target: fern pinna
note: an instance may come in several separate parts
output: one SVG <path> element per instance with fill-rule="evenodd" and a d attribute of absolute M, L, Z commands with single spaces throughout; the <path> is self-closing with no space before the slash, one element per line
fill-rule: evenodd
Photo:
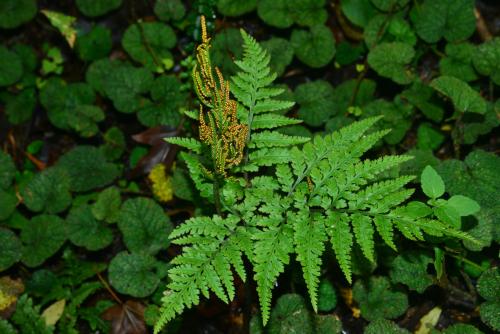
<path fill-rule="evenodd" d="M 194 139 L 172 138 L 167 140 L 193 151 L 182 155 L 197 188 L 204 197 L 218 197 L 213 201 L 221 203 L 217 215 L 210 217 L 193 217 L 175 229 L 170 236 L 174 243 L 183 246 L 182 254 L 173 259 L 160 317 L 155 328 L 155 334 L 169 321 L 186 308 L 199 303 L 200 294 L 208 298 L 210 290 L 225 302 L 232 300 L 235 294 L 233 278 L 234 272 L 243 280 L 247 279 L 242 257 L 246 256 L 252 266 L 264 324 L 269 320 L 272 292 L 277 279 L 294 254 L 301 265 L 313 308 L 317 311 L 317 293 L 323 253 L 327 247 L 332 247 L 341 268 L 347 279 L 351 283 L 351 251 L 355 241 L 367 259 L 374 262 L 374 239 L 377 232 L 386 244 L 396 250 L 393 238 L 395 230 L 411 240 L 424 240 L 424 235 L 469 238 L 466 234 L 431 216 L 426 204 L 419 202 L 405 203 L 414 191 L 404 187 L 414 178 L 409 176 L 389 177 L 387 172 L 411 158 L 407 156 L 387 156 L 372 160 L 361 160 L 362 155 L 380 140 L 389 131 L 369 131 L 380 118 L 367 118 L 326 136 L 317 136 L 310 142 L 308 138 L 282 135 L 276 128 L 300 122 L 282 115 L 278 111 L 291 107 L 293 103 L 276 99 L 283 90 L 272 86 L 275 76 L 269 69 L 269 56 L 253 38 L 242 31 L 245 52 L 242 60 L 235 62 L 241 71 L 232 78 L 231 92 L 238 102 L 239 120 L 231 119 L 234 124 L 239 124 L 246 138 L 243 156 L 238 166 L 225 164 L 218 172 L 224 177 L 214 179 L 221 158 L 214 145 L 224 144 L 224 136 L 214 128 L 216 123 L 204 124 L 204 113 L 200 113 L 200 123 L 215 134 L 209 141 L 201 132 L 201 142 Z M 228 84 L 216 68 L 218 84 L 207 85 L 203 76 L 196 72 L 194 76 L 200 101 L 208 108 L 209 117 L 217 117 L 222 111 L 212 99 L 217 94 L 227 99 L 231 98 L 223 94 L 224 89 L 208 88 Z M 203 44 L 198 49 L 199 66 L 209 67 L 208 40 L 204 32 Z M 208 152 L 213 167 L 203 165 L 203 152 Z M 259 166 L 268 166 L 264 171 Z"/>

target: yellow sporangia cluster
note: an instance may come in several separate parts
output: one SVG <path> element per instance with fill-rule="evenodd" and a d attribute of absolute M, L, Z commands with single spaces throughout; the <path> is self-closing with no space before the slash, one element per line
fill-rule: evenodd
<path fill-rule="evenodd" d="M 227 169 L 237 165 L 242 161 L 248 132 L 247 126 L 239 123 L 236 115 L 237 109 L 236 101 L 232 100 L 230 96 L 230 87 L 229 82 L 224 79 L 222 74 L 219 69 L 215 67 L 215 77 L 212 68 L 209 54 L 210 46 L 210 38 L 208 38 L 206 29 L 205 18 L 201 17 L 202 37 L 202 42 L 197 48 L 196 56 L 197 62 L 193 70 L 193 78 L 196 91 L 202 104 L 200 107 L 199 126 L 200 140 L 210 146 L 213 159 L 215 172 L 220 175 L 225 175 Z M 208 110 L 204 111 L 203 104 Z"/>
<path fill-rule="evenodd" d="M 160 163 L 153 167 L 148 177 L 152 184 L 152 189 L 153 193 L 157 199 L 161 202 L 167 202 L 173 199 L 174 191 L 172 181 L 172 176 L 167 176 L 166 171 L 165 165 Z"/>

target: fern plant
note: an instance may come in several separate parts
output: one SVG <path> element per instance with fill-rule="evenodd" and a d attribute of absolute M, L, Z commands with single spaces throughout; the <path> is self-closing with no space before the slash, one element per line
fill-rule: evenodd
<path fill-rule="evenodd" d="M 354 242 L 358 244 L 367 260 L 374 261 L 374 240 L 376 232 L 388 246 L 397 249 L 393 239 L 396 230 L 410 240 L 424 240 L 424 235 L 469 238 L 466 234 L 430 216 L 429 210 L 421 210 L 425 203 L 406 202 L 415 190 L 404 187 L 414 178 L 410 176 L 389 177 L 387 172 L 411 158 L 403 155 L 361 160 L 362 155 L 390 131 L 369 131 L 380 118 L 367 118 L 326 136 L 317 136 L 311 141 L 304 137 L 286 136 L 276 131 L 279 127 L 300 122 L 275 112 L 290 107 L 293 103 L 276 99 L 282 90 L 271 86 L 275 77 L 269 70 L 269 56 L 253 38 L 242 31 L 245 52 L 242 60 L 235 62 L 241 71 L 232 78 L 231 92 L 238 102 L 238 119 L 231 119 L 228 128 L 236 125 L 245 136 L 244 147 L 224 145 L 227 140 L 216 119 L 234 111 L 235 106 L 227 92 L 229 85 L 216 68 L 217 78 L 211 77 L 212 70 L 208 51 L 210 44 L 204 27 L 202 43 L 198 48 L 198 66 L 194 72 L 195 87 L 202 103 L 209 110 L 200 112 L 200 140 L 171 137 L 168 141 L 184 147 L 194 152 L 182 154 L 195 185 L 203 196 L 213 200 L 217 207 L 217 214 L 210 217 L 194 217 L 177 227 L 170 236 L 173 243 L 183 246 L 182 254 L 173 259 L 160 316 L 155 328 L 157 334 L 163 326 L 186 308 L 198 304 L 201 295 L 208 298 L 210 291 L 227 303 L 235 297 L 234 272 L 244 281 L 248 279 L 243 260 L 245 255 L 252 266 L 264 324 L 269 320 L 272 292 L 276 281 L 293 255 L 300 262 L 313 309 L 317 311 L 317 293 L 323 253 L 327 247 L 332 247 L 344 276 L 351 282 L 351 253 Z M 232 153 L 242 158 L 237 163 L 225 164 L 224 155 Z"/>

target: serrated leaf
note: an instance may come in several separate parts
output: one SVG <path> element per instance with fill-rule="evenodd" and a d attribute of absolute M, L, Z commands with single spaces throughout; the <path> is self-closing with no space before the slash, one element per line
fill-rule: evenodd
<path fill-rule="evenodd" d="M 330 63 L 334 56 L 336 51 L 334 38 L 332 32 L 328 27 L 321 25 L 312 25 L 309 30 L 303 30 L 293 29 L 290 40 L 295 53 L 298 59 L 305 64 L 313 68 L 320 68 L 325 66 Z"/>
<path fill-rule="evenodd" d="M 177 41 L 176 36 L 172 28 L 166 24 L 158 22 L 138 22 L 128 27 L 124 33 L 122 40 L 122 45 L 126 52 L 136 61 L 142 64 L 152 71 L 164 71 L 164 61 L 173 61 L 173 56 L 170 50 L 175 46 Z"/>
<path fill-rule="evenodd" d="M 411 290 L 415 290 L 419 293 L 423 293 L 427 287 L 433 284 L 432 276 L 427 273 L 427 266 L 432 263 L 432 258 L 423 252 L 415 251 L 409 251 L 397 256 L 392 263 L 390 272 L 390 276 L 393 283 L 402 283 L 408 286 Z"/>
<path fill-rule="evenodd" d="M 371 322 L 365 328 L 364 334 L 382 334 L 380 333 L 389 334 L 409 334 L 411 333 L 407 330 L 398 326 L 397 324 L 392 321 L 384 319 L 378 319 Z"/>
<path fill-rule="evenodd" d="M 18 200 L 14 192 L 9 190 L 3 191 L 5 190 L 0 189 L 0 221 L 7 219 L 13 214 L 15 210 L 18 203 Z"/>
<path fill-rule="evenodd" d="M 113 223 L 117 222 L 120 212 L 121 203 L 120 190 L 115 187 L 110 187 L 100 192 L 95 203 L 92 205 L 91 209 L 93 216 L 97 219 L 101 221 L 105 221 L 109 223 Z"/>
<path fill-rule="evenodd" d="M 430 86 L 442 94 L 446 96 L 452 101 L 455 108 L 461 112 L 472 112 L 482 114 L 486 113 L 487 106 L 485 100 L 474 90 L 466 83 L 457 78 L 446 76 L 442 76 L 435 79 L 431 82 Z"/>
<path fill-rule="evenodd" d="M 125 244 L 130 251 L 136 253 L 142 252 L 153 255 L 157 253 L 162 249 L 166 249 L 169 244 L 169 235 L 173 228 L 169 218 L 164 212 L 162 208 L 152 200 L 147 198 L 136 198 L 125 201 L 122 206 L 118 221 L 118 226 L 123 234 Z"/>
<path fill-rule="evenodd" d="M 35 267 L 41 265 L 43 262 L 56 253 L 66 240 L 67 236 L 66 235 L 65 224 L 63 220 L 57 216 L 53 215 L 39 215 L 31 219 L 28 225 L 23 228 L 20 236 L 24 246 L 22 258 L 22 262 L 29 267 Z"/>
<path fill-rule="evenodd" d="M 160 279 L 155 270 L 157 263 L 156 259 L 150 255 L 137 253 L 119 252 L 111 261 L 108 269 L 109 281 L 110 283 L 118 292 L 140 298 L 149 296 L 154 292 L 160 283 Z"/>
<path fill-rule="evenodd" d="M 248 147 L 252 148 L 273 147 L 282 147 L 295 145 L 299 145 L 309 141 L 311 139 L 307 137 L 291 136 L 280 133 L 276 131 L 264 131 L 253 134 L 249 143 Z"/>
<path fill-rule="evenodd" d="M 0 227 L 0 243 L 2 246 L 0 249 L 0 272 L 4 271 L 14 264 L 20 260 L 22 252 L 22 246 L 21 242 L 14 232 L 6 228 Z"/>
<path fill-rule="evenodd" d="M 362 316 L 366 319 L 371 321 L 382 318 L 385 319 L 393 319 L 398 317 L 404 313 L 408 306 L 408 301 L 407 297 L 404 293 L 393 291 L 387 278 L 383 277 L 372 277 L 367 280 L 357 280 L 353 288 L 353 296 L 360 306 Z"/>
<path fill-rule="evenodd" d="M 79 206 L 81 207 L 72 208 L 67 218 L 67 230 L 68 236 L 72 243 L 78 246 L 83 247 L 91 251 L 94 251 L 102 249 L 108 246 L 113 240 L 113 235 L 112 230 L 103 223 L 96 220 L 92 213 L 90 206 L 86 205 Z"/>
<path fill-rule="evenodd" d="M 193 138 L 179 137 L 170 137 L 165 139 L 168 143 L 174 144 L 193 151 L 196 153 L 200 154 L 202 149 L 202 143 L 199 141 Z"/>
<path fill-rule="evenodd" d="M 44 211 L 51 214 L 62 212 L 71 204 L 72 198 L 70 191 L 70 177 L 66 170 L 61 168 L 53 167 L 45 170 L 37 174 L 27 183 L 21 189 L 20 193 L 27 208 L 35 212 Z"/>
<path fill-rule="evenodd" d="M 450 42 L 455 42 L 464 40 L 470 37 L 475 30 L 474 2 L 471 0 L 444 0 L 440 1 L 426 0 L 422 5 L 414 7 L 412 18 L 417 32 L 422 39 L 429 43 L 436 43 L 443 37 Z"/>
<path fill-rule="evenodd" d="M 252 123 L 252 128 L 253 130 L 274 128 L 289 125 L 299 124 L 303 121 L 299 119 L 294 119 L 289 117 L 277 114 L 268 113 L 264 113 L 260 114 L 254 116 Z"/>
<path fill-rule="evenodd" d="M 59 159 L 58 166 L 65 169 L 69 173 L 71 185 L 71 190 L 78 192 L 83 192 L 108 185 L 114 181 L 121 173 L 117 165 L 107 162 L 104 156 L 96 147 L 88 146 L 77 146 L 65 154 Z"/>
<path fill-rule="evenodd" d="M 0 189 L 7 189 L 11 184 L 14 178 L 16 171 L 16 169 L 14 163 L 12 159 L 8 154 L 1 150 L 0 151 Z"/>
<path fill-rule="evenodd" d="M 491 40 L 485 42 L 478 46 L 475 51 L 473 57 L 473 62 L 474 66 L 480 74 L 490 76 L 494 83 L 500 85 L 500 37 L 496 37 Z"/>
<path fill-rule="evenodd" d="M 313 333 L 313 323 L 309 312 L 302 297 L 297 294 L 285 294 L 278 299 L 276 305 L 272 310 L 269 325 L 269 334 L 301 333 Z"/>
<path fill-rule="evenodd" d="M 371 49 L 368 55 L 368 64 L 380 75 L 384 77 L 389 78 L 396 82 L 396 83 L 404 85 L 412 82 L 414 78 L 414 72 L 408 67 L 415 55 L 414 49 L 408 44 L 397 42 L 388 43 L 386 42 L 378 45 Z"/>
<path fill-rule="evenodd" d="M 333 115 L 335 111 L 334 90 L 330 83 L 322 80 L 318 80 L 298 85 L 294 92 L 294 97 L 300 108 L 298 114 L 301 119 L 303 119 L 306 124 L 313 126 L 319 126 L 323 124 Z"/>

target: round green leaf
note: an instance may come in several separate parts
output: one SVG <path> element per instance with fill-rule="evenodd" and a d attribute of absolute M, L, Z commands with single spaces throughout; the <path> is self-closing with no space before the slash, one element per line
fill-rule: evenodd
<path fill-rule="evenodd" d="M 341 0 L 340 3 L 341 9 L 343 13 L 348 19 L 351 22 L 358 26 L 363 28 L 367 25 L 369 20 L 377 13 L 376 9 L 370 1 L 364 0 Z"/>
<path fill-rule="evenodd" d="M 382 318 L 387 319 L 393 319 L 398 317 L 404 313 L 408 307 L 408 300 L 406 294 L 399 292 L 394 292 L 391 288 L 388 279 L 384 277 L 372 277 L 368 280 L 357 280 L 353 288 L 353 296 L 360 306 L 362 316 L 366 319 L 371 321 Z"/>
<path fill-rule="evenodd" d="M 462 323 L 457 323 L 445 329 L 442 333 L 445 334 L 483 334 L 483 332 L 479 330 L 475 327 L 471 325 Z"/>
<path fill-rule="evenodd" d="M 493 39 L 482 44 L 477 47 L 474 53 L 473 58 L 473 63 L 475 67 L 480 74 L 490 76 L 494 83 L 500 86 L 500 36 Z"/>
<path fill-rule="evenodd" d="M 438 149 L 441 145 L 444 139 L 444 135 L 440 131 L 435 129 L 428 123 L 422 123 L 419 127 L 417 133 L 417 149 L 427 149 L 434 150 Z"/>
<path fill-rule="evenodd" d="M 484 299 L 489 300 L 496 301 L 500 301 L 500 267 L 494 267 L 485 271 L 478 280 L 477 287 L 478 292 Z"/>
<path fill-rule="evenodd" d="M 125 244 L 131 252 L 143 252 L 154 255 L 161 249 L 166 249 L 169 244 L 169 240 L 168 236 L 173 228 L 168 216 L 164 212 L 162 208 L 154 201 L 148 198 L 137 198 L 128 200 L 123 204 L 118 221 L 118 226 L 123 235 Z"/>
<path fill-rule="evenodd" d="M 23 90 L 18 94 L 9 96 L 5 106 L 5 112 L 8 117 L 8 121 L 12 124 L 16 125 L 28 121 L 31 117 L 37 101 L 35 89 L 29 88 Z"/>
<path fill-rule="evenodd" d="M 109 245 L 113 239 L 113 234 L 110 228 L 104 225 L 104 223 L 97 221 L 93 215 L 91 209 L 88 205 L 84 205 L 72 209 L 67 218 L 67 229 L 68 237 L 72 243 L 78 246 L 83 247 L 91 251 L 99 250 Z"/>
<path fill-rule="evenodd" d="M 472 61 L 473 55 L 477 53 L 475 47 L 469 43 L 454 44 L 450 43 L 446 46 L 445 50 L 447 57 L 442 58 L 439 63 L 440 69 L 442 75 L 452 76 L 467 82 L 476 80 L 478 77 L 472 65 Z"/>
<path fill-rule="evenodd" d="M 102 58 L 106 56 L 110 53 L 112 46 L 111 32 L 109 29 L 99 25 L 92 28 L 89 32 L 83 35 L 78 37 L 76 41 L 76 49 L 80 58 L 84 61 L 91 61 L 96 60 Z"/>
<path fill-rule="evenodd" d="M 31 219 L 29 223 L 21 230 L 21 240 L 25 246 L 23 251 L 22 258 L 23 263 L 30 267 L 35 267 L 41 265 L 43 262 L 56 253 L 66 240 L 66 232 L 63 220 L 57 216 L 53 215 L 40 215 Z"/>
<path fill-rule="evenodd" d="M 100 150 L 107 160 L 112 161 L 119 159 L 122 155 L 126 147 L 125 137 L 123 133 L 119 128 L 115 127 L 111 127 L 105 132 L 103 137 L 104 141 L 104 144 L 100 146 Z"/>
<path fill-rule="evenodd" d="M 335 41 L 332 32 L 328 27 L 320 25 L 311 26 L 310 31 L 294 29 L 291 36 L 291 44 L 298 59 L 307 65 L 314 68 L 320 68 L 326 66 L 333 58 L 335 54 Z"/>
<path fill-rule="evenodd" d="M 37 9 L 37 5 L 36 0 L 2 0 L 0 3 L 0 28 L 6 29 L 10 29 L 15 28 L 24 23 L 29 21 L 36 16 Z M 3 62 L 3 57 L 0 56 L 0 58 Z"/>
<path fill-rule="evenodd" d="M 97 200 L 92 206 L 92 213 L 95 218 L 101 221 L 105 221 L 109 223 L 117 222 L 120 212 L 121 201 L 120 192 L 118 188 L 114 187 L 110 187 L 99 193 Z"/>
<path fill-rule="evenodd" d="M 481 320 L 486 324 L 496 331 L 500 331 L 500 301 L 488 301 L 480 305 L 480 312 Z"/>
<path fill-rule="evenodd" d="M 223 15 L 228 16 L 239 16 L 248 13 L 252 11 L 256 8 L 257 4 L 257 0 L 217 0 L 217 8 L 219 12 Z"/>
<path fill-rule="evenodd" d="M 284 73 L 285 69 L 292 61 L 294 53 L 293 49 L 289 41 L 285 39 L 277 37 L 273 37 L 268 40 L 261 43 L 261 45 L 268 53 L 271 57 L 270 64 L 271 70 L 280 76 Z"/>
<path fill-rule="evenodd" d="M 403 8 L 410 1 L 408 0 L 371 0 L 371 1 L 379 10 L 384 11 L 388 11 L 392 9 L 396 9 Z"/>
<path fill-rule="evenodd" d="M 304 299 L 299 294 L 284 294 L 277 300 L 276 305 L 272 310 L 269 325 L 269 333 L 272 334 L 299 333 L 313 333 L 313 324 L 310 313 L 306 306 Z"/>
<path fill-rule="evenodd" d="M 121 112 L 128 113 L 132 113 L 143 107 L 148 102 L 142 95 L 149 91 L 154 81 L 153 73 L 145 68 L 138 68 L 119 61 L 111 61 L 107 59 L 101 59 L 91 64 L 86 74 L 86 79 L 96 90 L 110 98 L 113 102 L 114 107 Z"/>
<path fill-rule="evenodd" d="M 153 256 L 144 254 L 138 254 L 125 252 L 121 252 L 114 257 L 111 261 L 108 269 L 109 275 L 109 282 L 118 292 L 140 298 L 151 295 L 156 289 L 160 283 L 160 279 L 154 270 L 157 265 L 157 262 Z"/>
<path fill-rule="evenodd" d="M 77 83 L 67 84 L 61 79 L 56 77 L 48 80 L 40 92 L 40 100 L 45 109 L 52 124 L 61 129 L 72 129 L 79 133 L 82 137 L 90 137 L 96 134 L 98 131 L 97 123 L 103 120 L 105 116 L 103 112 L 99 107 L 92 105 L 95 100 L 95 95 L 90 85 L 83 83 Z"/>
<path fill-rule="evenodd" d="M 450 42 L 455 42 L 464 40 L 468 38 L 474 33 L 476 26 L 476 20 L 474 14 L 474 0 L 442 0 L 438 1 L 432 0 L 426 0 L 423 4 L 415 7 L 411 16 L 414 22 L 417 33 L 423 40 L 429 43 L 436 43 L 443 37 Z"/>
<path fill-rule="evenodd" d="M 434 199 L 440 197 L 444 194 L 445 190 L 445 186 L 443 181 L 440 175 L 436 171 L 433 167 L 427 165 L 424 169 L 421 175 L 421 184 L 423 192 L 429 197 Z"/>
<path fill-rule="evenodd" d="M 25 186 L 21 188 L 21 195 L 27 208 L 35 212 L 44 211 L 51 214 L 62 212 L 71 204 L 72 199 L 70 191 L 70 177 L 66 170 L 56 167 L 52 167 L 41 172 L 35 175 Z"/>
<path fill-rule="evenodd" d="M 327 280 L 322 280 L 319 285 L 318 290 L 318 310 L 322 312 L 329 312 L 333 310 L 336 306 L 337 302 L 337 296 L 336 291 L 333 285 Z"/>
<path fill-rule="evenodd" d="M 181 116 L 179 109 L 185 103 L 186 93 L 181 91 L 181 82 L 174 76 L 166 76 L 164 75 L 156 79 L 151 89 L 151 95 L 153 102 L 138 111 L 137 116 L 142 125 L 153 127 L 159 125 L 170 125 L 175 126 L 179 123 Z"/>
<path fill-rule="evenodd" d="M 5 191 L 1 189 L 0 190 L 0 221 L 4 220 L 10 217 L 15 210 L 18 202 L 18 200 L 15 194 L 11 191 Z"/>
<path fill-rule="evenodd" d="M 327 81 L 317 80 L 318 81 L 308 82 L 297 86 L 294 95 L 295 101 L 299 104 L 300 108 L 298 114 L 301 119 L 307 124 L 313 126 L 319 126 L 325 123 L 333 114 L 335 106 L 334 105 L 333 95 L 334 91 L 333 87 Z"/>
<path fill-rule="evenodd" d="M 487 104 L 481 95 L 467 84 L 461 80 L 454 77 L 446 76 L 440 76 L 432 81 L 430 85 L 433 88 L 450 99 L 457 110 L 461 112 L 472 112 L 481 114 L 485 114 L 487 110 Z"/>
<path fill-rule="evenodd" d="M 0 228 L 0 245 L 2 245 L 0 248 L 0 272 L 4 271 L 14 264 L 20 260 L 22 252 L 22 245 L 19 239 L 13 231 L 4 228 Z"/>
<path fill-rule="evenodd" d="M 176 37 L 172 28 L 166 24 L 158 22 L 148 22 L 144 23 L 137 23 L 128 27 L 123 36 L 122 41 L 122 45 L 126 52 L 136 61 L 142 64 L 152 71 L 162 71 L 166 60 L 173 61 L 173 56 L 169 50 L 176 45 Z"/>
<path fill-rule="evenodd" d="M 397 83 L 402 85 L 411 83 L 413 81 L 414 75 L 412 71 L 408 67 L 415 55 L 414 49 L 409 44 L 398 42 L 392 42 L 390 43 L 382 43 L 371 49 L 368 55 L 368 63 L 377 73 L 383 77 L 389 78 Z"/>
<path fill-rule="evenodd" d="M 114 181 L 121 173 L 117 165 L 107 162 L 104 156 L 98 148 L 89 146 L 77 146 L 77 147 L 68 152 L 59 159 L 59 166 L 66 169 L 70 176 L 71 190 L 78 192 L 83 192 L 108 185 Z"/>
<path fill-rule="evenodd" d="M 294 22 L 293 15 L 290 9 L 289 0 L 259 0 L 257 9 L 258 15 L 266 24 L 279 28 L 287 28 L 291 26 Z"/>
<path fill-rule="evenodd" d="M 427 268 L 429 264 L 433 262 L 432 258 L 423 252 L 414 252 L 410 251 L 397 256 L 392 263 L 390 273 L 391 281 L 395 283 L 402 283 L 408 286 L 411 290 L 415 290 L 419 293 L 423 293 L 427 287 L 433 284 L 433 277 L 427 273 Z"/>
<path fill-rule="evenodd" d="M 342 327 L 342 323 L 339 318 L 335 315 L 328 314 L 330 315 L 314 315 L 315 325 L 315 333 L 320 334 L 343 334 Z"/>
<path fill-rule="evenodd" d="M 476 213 L 480 210 L 480 207 L 478 203 L 470 198 L 462 195 L 453 195 L 448 201 L 447 205 L 448 205 L 454 208 L 460 215 L 461 216 L 467 216 L 472 215 Z"/>
<path fill-rule="evenodd" d="M 0 151 L 0 189 L 7 189 L 11 184 L 14 178 L 16 172 L 16 168 L 12 159 L 8 154 L 1 150 Z"/>
<path fill-rule="evenodd" d="M 186 10 L 183 4 L 180 0 L 158 0 L 155 2 L 154 11 L 155 15 L 162 21 L 168 21 L 172 20 L 176 21 L 181 19 L 184 17 Z"/>
<path fill-rule="evenodd" d="M 408 330 L 400 327 L 392 321 L 384 319 L 377 319 L 369 324 L 365 329 L 364 334 L 411 334 Z"/>
<path fill-rule="evenodd" d="M 95 17 L 103 15 L 107 13 L 120 7 L 122 3 L 122 0 L 76 0 L 76 4 L 79 10 L 86 16 L 91 17 Z"/>
<path fill-rule="evenodd" d="M 23 73 L 23 67 L 21 59 L 17 54 L 9 50 L 1 44 L 0 46 L 0 86 L 8 86 L 13 84 L 17 82 L 21 77 Z"/>

